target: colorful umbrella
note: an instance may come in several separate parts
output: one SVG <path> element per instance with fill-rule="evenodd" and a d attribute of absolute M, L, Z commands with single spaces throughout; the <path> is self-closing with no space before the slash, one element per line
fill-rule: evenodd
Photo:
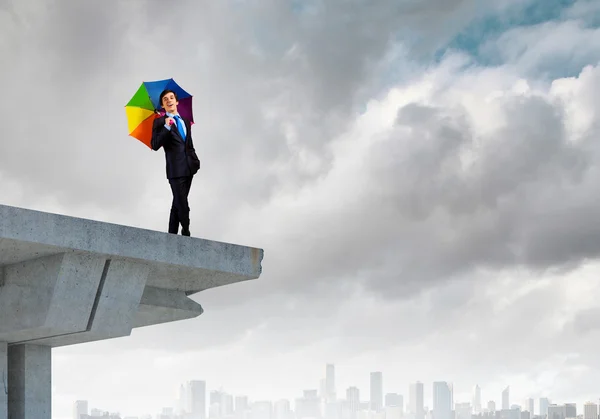
<path fill-rule="evenodd" d="M 130 100 L 125 107 L 128 124 L 129 135 L 137 139 L 146 145 L 151 148 L 151 141 L 153 121 L 166 113 L 159 102 L 159 97 L 161 92 L 166 89 L 173 90 L 177 95 L 179 104 L 177 108 L 178 112 L 183 118 L 188 119 L 193 125 L 192 96 L 184 90 L 172 79 L 168 79 L 148 82 L 143 82 L 137 91 Z"/>

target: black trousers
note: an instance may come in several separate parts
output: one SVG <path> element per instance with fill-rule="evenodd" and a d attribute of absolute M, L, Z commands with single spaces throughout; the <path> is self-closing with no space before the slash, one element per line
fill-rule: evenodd
<path fill-rule="evenodd" d="M 179 225 L 181 225 L 183 231 L 189 231 L 190 220 L 189 216 L 190 212 L 188 197 L 192 182 L 192 176 L 169 179 L 173 197 L 172 205 L 170 213 L 169 226 L 169 233 L 178 234 L 179 229 Z"/>

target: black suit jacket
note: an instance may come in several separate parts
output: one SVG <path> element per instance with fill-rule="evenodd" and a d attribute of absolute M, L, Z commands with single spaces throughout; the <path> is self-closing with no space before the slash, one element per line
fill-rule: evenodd
<path fill-rule="evenodd" d="M 183 118 L 186 129 L 186 138 L 184 142 L 175 124 L 171 126 L 171 130 L 168 130 L 165 126 L 166 116 L 162 116 L 154 120 L 151 142 L 152 149 L 156 151 L 163 147 L 165 152 L 166 164 L 166 174 L 168 179 L 179 177 L 192 176 L 200 169 L 200 162 L 194 148 L 191 132 L 191 125 L 189 121 Z"/>

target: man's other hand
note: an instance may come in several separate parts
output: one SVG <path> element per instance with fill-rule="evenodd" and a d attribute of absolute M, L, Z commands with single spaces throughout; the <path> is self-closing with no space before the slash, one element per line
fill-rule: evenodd
<path fill-rule="evenodd" d="M 168 126 L 170 126 L 174 124 L 175 124 L 175 122 L 173 118 L 169 117 L 168 116 L 165 120 L 165 124 Z"/>

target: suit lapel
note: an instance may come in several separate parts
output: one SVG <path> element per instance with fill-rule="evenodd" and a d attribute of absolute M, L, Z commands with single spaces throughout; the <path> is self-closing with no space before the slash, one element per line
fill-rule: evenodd
<path fill-rule="evenodd" d="M 182 118 L 184 125 L 186 129 L 186 142 L 187 144 L 189 138 L 191 126 L 188 121 Z"/>

